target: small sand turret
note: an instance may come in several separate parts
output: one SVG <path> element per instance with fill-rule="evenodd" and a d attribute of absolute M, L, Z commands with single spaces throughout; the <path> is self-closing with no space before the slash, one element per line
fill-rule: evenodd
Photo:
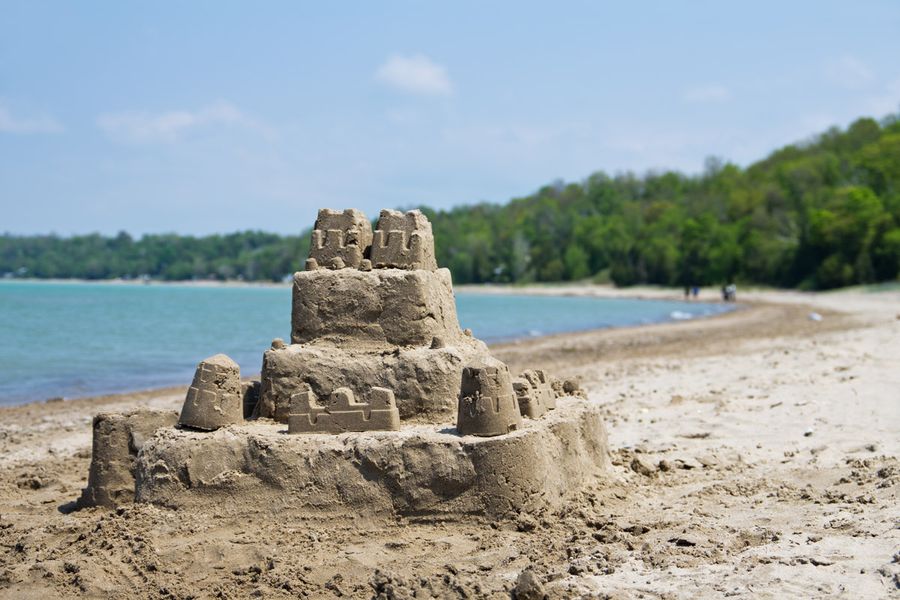
<path fill-rule="evenodd" d="M 102 506 L 113 507 L 133 501 L 135 496 L 135 460 L 145 441 L 161 428 L 174 427 L 178 418 L 176 411 L 162 411 L 140 410 L 127 413 L 100 413 L 93 418 L 93 432 L 92 455 L 87 485 L 77 503 L 77 507 Z"/>
<path fill-rule="evenodd" d="M 463 368 L 458 408 L 457 430 L 460 435 L 494 436 L 506 434 L 522 427 L 522 421 L 516 397 L 513 390 L 508 369 L 505 364 L 493 360 L 488 364 Z"/>
<path fill-rule="evenodd" d="M 522 416 L 534 419 L 539 418 L 548 411 L 556 408 L 556 393 L 543 370 L 527 370 L 513 380 L 512 384 L 517 398 L 519 409 Z"/>
<path fill-rule="evenodd" d="M 231 358 L 223 354 L 218 354 L 199 362 L 192 384 L 188 390 L 179 421 L 180 426 L 210 431 L 229 425 L 241 423 L 244 415 L 243 396 L 239 367 Z"/>

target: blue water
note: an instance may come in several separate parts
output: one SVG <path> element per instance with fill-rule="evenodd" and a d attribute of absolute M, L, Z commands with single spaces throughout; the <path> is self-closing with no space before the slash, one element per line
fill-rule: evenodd
<path fill-rule="evenodd" d="M 189 383 L 198 360 L 222 351 L 238 361 L 244 374 L 259 373 L 263 352 L 275 337 L 289 339 L 291 292 L 290 287 L 201 287 L 170 285 L 125 285 L 0 281 L 0 404 L 12 404 L 61 396 L 69 398 Z M 648 323 L 720 313 L 730 308 L 724 305 L 690 302 L 531 296 L 498 296 L 457 293 L 460 326 L 471 328 L 476 336 L 489 342 L 562 332 Z"/>

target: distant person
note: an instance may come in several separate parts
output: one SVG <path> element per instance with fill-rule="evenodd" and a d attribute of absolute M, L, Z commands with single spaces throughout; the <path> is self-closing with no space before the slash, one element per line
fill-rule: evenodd
<path fill-rule="evenodd" d="M 696 285 L 692 287 L 692 295 L 694 299 L 697 299 L 699 295 L 700 288 Z"/>
<path fill-rule="evenodd" d="M 727 291 L 727 300 L 731 302 L 736 302 L 736 289 L 737 291 L 736 285 L 732 283 L 728 285 L 726 289 Z"/>
<path fill-rule="evenodd" d="M 686 285 L 684 288 L 684 298 L 686 301 L 690 299 L 690 287 Z"/>
<path fill-rule="evenodd" d="M 721 288 L 723 301 L 728 302 L 732 302 L 736 301 L 736 285 L 732 283 L 725 285 Z"/>

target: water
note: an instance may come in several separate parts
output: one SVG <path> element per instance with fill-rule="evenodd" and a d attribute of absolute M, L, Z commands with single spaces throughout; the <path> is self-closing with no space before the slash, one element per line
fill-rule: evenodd
<path fill-rule="evenodd" d="M 262 353 L 275 337 L 290 338 L 290 287 L 209 287 L 166 285 L 126 285 L 0 281 L 0 404 L 12 404 L 61 396 L 69 398 L 189 383 L 198 360 L 222 351 L 236 360 L 245 374 L 260 372 Z M 476 336 L 489 342 L 586 329 L 641 324 L 713 314 L 729 309 L 721 304 L 537 296 L 499 296 L 457 293 L 460 326 L 471 328 Z"/>
<path fill-rule="evenodd" d="M 626 298 L 593 298 L 587 297 L 520 295 L 515 296 L 456 293 L 460 327 L 472 329 L 475 336 L 488 342 L 501 341 L 559 333 L 604 328 L 646 324 L 677 320 L 684 320 L 717 314 L 731 310 L 733 306 L 716 303 L 689 302 L 658 300 L 641 300 Z"/>

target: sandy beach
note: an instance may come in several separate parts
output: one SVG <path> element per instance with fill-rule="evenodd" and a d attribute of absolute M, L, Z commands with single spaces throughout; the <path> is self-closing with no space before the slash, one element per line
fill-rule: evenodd
<path fill-rule="evenodd" d="M 0 598 L 128 597 L 143 598 L 508 598 L 521 571 L 531 569 L 549 598 L 636 598 L 733 597 L 756 598 L 897 597 L 900 583 L 900 292 L 847 291 L 823 294 L 764 291 L 741 293 L 742 310 L 702 320 L 551 336 L 491 347 L 515 371 L 536 366 L 562 377 L 579 377 L 591 400 L 603 405 L 614 465 L 599 483 L 572 495 L 563 507 L 499 523 L 367 518 L 284 521 L 273 507 L 261 506 L 253 522 L 228 517 L 228 510 L 176 511 L 138 504 L 111 511 L 102 509 L 70 510 L 86 481 L 90 459 L 91 420 L 94 413 L 144 407 L 180 409 L 185 388 L 0 408 Z M 590 286 L 488 289 L 491 293 L 606 294 L 672 298 L 673 290 L 652 289 L 618 291 Z"/>

